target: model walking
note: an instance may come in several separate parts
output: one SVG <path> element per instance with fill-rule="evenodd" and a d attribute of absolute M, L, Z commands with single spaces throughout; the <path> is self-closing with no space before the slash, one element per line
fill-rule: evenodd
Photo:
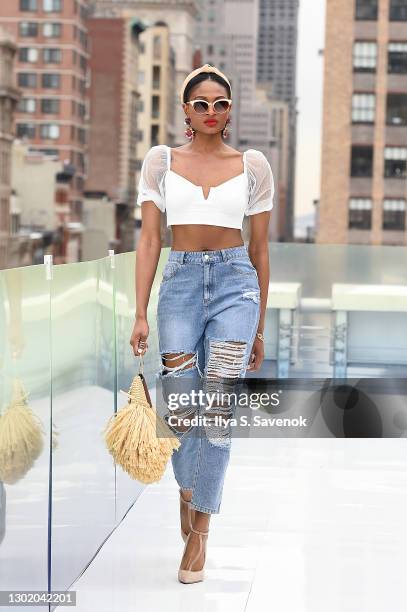
<path fill-rule="evenodd" d="M 136 319 L 130 342 L 137 357 L 148 349 L 147 306 L 161 250 L 160 214 L 166 212 L 167 226 L 171 226 L 173 242 L 161 281 L 157 312 L 157 325 L 161 358 L 160 379 L 164 387 L 180 380 L 183 385 L 203 381 L 204 389 L 224 387 L 234 379 L 244 377 L 246 372 L 259 369 L 264 358 L 263 333 L 269 278 L 268 228 L 273 201 L 274 183 L 270 165 L 262 152 L 251 148 L 242 153 L 225 144 L 232 101 L 231 86 L 226 76 L 215 67 L 206 64 L 187 75 L 180 93 L 187 128 L 185 134 L 192 142 L 174 149 L 164 145 L 151 146 L 142 164 L 137 203 L 142 206 L 142 228 L 136 256 Z M 231 439 L 227 427 L 219 427 L 219 417 L 225 422 L 234 414 L 234 407 L 221 402 L 205 411 L 206 422 L 203 428 L 188 425 L 193 409 L 177 409 L 175 426 L 171 418 L 171 427 L 181 441 L 181 447 L 171 455 L 174 472 L 180 490 L 180 508 L 181 530 L 185 545 L 178 574 L 179 581 L 187 583 L 203 580 L 210 513 L 219 513 L 225 474 L 230 455 Z M 241 232 L 244 215 L 250 215 L 250 240 L 248 250 L 243 242 Z"/>

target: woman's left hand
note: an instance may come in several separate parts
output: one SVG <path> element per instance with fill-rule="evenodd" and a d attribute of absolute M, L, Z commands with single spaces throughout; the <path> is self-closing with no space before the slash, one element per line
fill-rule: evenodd
<path fill-rule="evenodd" d="M 264 359 L 264 342 L 260 340 L 260 339 L 256 337 L 252 348 L 248 366 L 247 370 L 254 371 L 259 370 L 261 366 Z"/>

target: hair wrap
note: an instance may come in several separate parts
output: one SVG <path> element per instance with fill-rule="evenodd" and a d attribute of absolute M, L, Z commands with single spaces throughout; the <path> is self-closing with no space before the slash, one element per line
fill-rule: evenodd
<path fill-rule="evenodd" d="M 185 89 L 190 80 L 200 73 L 202 72 L 215 73 L 224 79 L 230 87 L 230 91 L 232 92 L 231 86 L 229 81 L 225 74 L 212 65 L 207 63 L 188 74 L 183 83 L 180 91 L 180 95 L 181 105 L 183 102 L 183 97 Z"/>

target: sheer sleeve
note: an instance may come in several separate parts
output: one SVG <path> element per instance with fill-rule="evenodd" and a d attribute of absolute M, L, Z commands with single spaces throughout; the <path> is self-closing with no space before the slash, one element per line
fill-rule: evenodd
<path fill-rule="evenodd" d="M 269 163 L 263 152 L 253 149 L 249 149 L 246 154 L 246 158 L 249 182 L 249 195 L 248 204 L 245 211 L 246 216 L 270 210 L 273 208 L 273 199 L 275 191 L 273 174 Z"/>
<path fill-rule="evenodd" d="M 149 149 L 144 159 L 142 164 L 138 186 L 138 192 L 136 204 L 140 206 L 145 201 L 153 201 L 159 209 L 163 212 L 165 211 L 165 198 L 164 179 L 167 167 L 167 153 L 165 145 L 155 145 Z"/>

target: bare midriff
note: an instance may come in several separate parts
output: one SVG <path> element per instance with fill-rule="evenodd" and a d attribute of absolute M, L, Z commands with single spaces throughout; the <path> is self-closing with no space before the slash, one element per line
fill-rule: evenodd
<path fill-rule="evenodd" d="M 171 226 L 172 234 L 172 239 L 171 250 L 178 251 L 195 251 L 216 250 L 230 248 L 244 245 L 240 229 L 198 224 L 187 225 L 177 225 Z"/>

